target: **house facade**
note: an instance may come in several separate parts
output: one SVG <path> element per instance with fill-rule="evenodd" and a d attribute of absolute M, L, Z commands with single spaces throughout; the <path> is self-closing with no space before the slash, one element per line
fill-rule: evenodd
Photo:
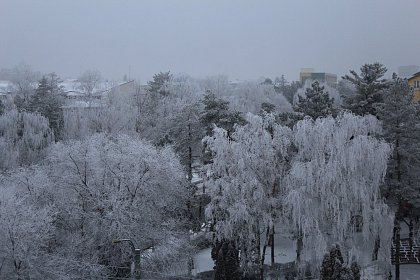
<path fill-rule="evenodd" d="M 407 80 L 410 87 L 413 91 L 414 99 L 416 101 L 420 101 L 420 72 L 418 72 L 413 75 Z"/>

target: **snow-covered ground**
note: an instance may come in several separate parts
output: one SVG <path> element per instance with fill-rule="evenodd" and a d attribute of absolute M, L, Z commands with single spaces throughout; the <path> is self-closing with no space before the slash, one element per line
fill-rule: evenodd
<path fill-rule="evenodd" d="M 206 271 L 213 270 L 213 268 L 214 264 L 212 259 L 211 258 L 211 248 L 207 248 L 200 251 L 195 255 L 194 260 L 194 269 L 193 274 L 195 274 Z"/>
<path fill-rule="evenodd" d="M 286 263 L 290 262 L 294 260 L 296 255 L 296 251 L 295 242 L 286 237 L 280 236 L 276 236 L 275 241 L 275 263 Z M 201 252 L 197 253 L 194 259 L 195 272 L 198 273 L 206 271 L 212 270 L 214 265 L 213 261 L 211 258 L 211 249 L 210 248 L 199 251 Z M 266 254 L 266 263 L 268 263 L 270 259 L 271 254 L 269 249 L 267 249 Z"/>
<path fill-rule="evenodd" d="M 277 235 L 275 241 L 275 263 L 287 263 L 295 260 L 296 255 L 296 249 L 295 242 L 289 238 L 282 236 Z M 206 271 L 212 270 L 214 265 L 213 261 L 211 258 L 211 250 L 209 247 L 208 249 L 204 249 L 197 253 L 194 259 L 194 274 Z M 401 275 L 400 280 L 420 280 L 420 265 L 402 265 L 400 267 Z M 374 266 L 365 267 L 362 272 L 362 280 L 384 280 L 383 275 L 379 269 Z M 266 255 L 266 262 L 268 265 L 270 258 L 270 251 L 268 248 Z M 392 270 L 394 274 L 395 269 L 393 265 Z M 370 255 L 370 252 L 366 252 L 367 255 Z"/>
<path fill-rule="evenodd" d="M 400 266 L 400 279 L 403 280 L 419 280 L 420 278 L 420 265 L 418 264 L 411 264 L 409 265 L 404 265 Z M 395 269 L 393 265 L 393 267 L 393 278 L 394 280 L 394 275 Z"/>

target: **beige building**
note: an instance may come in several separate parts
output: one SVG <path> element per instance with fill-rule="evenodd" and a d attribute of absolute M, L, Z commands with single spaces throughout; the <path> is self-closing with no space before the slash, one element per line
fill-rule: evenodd
<path fill-rule="evenodd" d="M 132 81 L 129 81 L 122 83 L 115 87 L 116 91 L 117 89 L 119 93 L 127 94 L 131 93 L 135 93 L 137 89 L 137 84 L 134 80 L 130 80 Z"/>
<path fill-rule="evenodd" d="M 411 87 L 414 92 L 414 99 L 415 101 L 419 101 L 420 99 L 420 72 L 417 72 L 409 78 L 408 79 L 408 83 L 410 87 Z"/>
<path fill-rule="evenodd" d="M 321 72 L 315 72 L 313 68 L 302 68 L 300 74 L 300 80 L 301 84 L 303 84 L 308 80 L 312 80 L 312 81 L 316 80 L 320 82 L 321 83 L 325 83 L 330 86 L 335 87 L 336 87 L 337 83 L 337 76 L 338 75 L 329 73 Z"/>

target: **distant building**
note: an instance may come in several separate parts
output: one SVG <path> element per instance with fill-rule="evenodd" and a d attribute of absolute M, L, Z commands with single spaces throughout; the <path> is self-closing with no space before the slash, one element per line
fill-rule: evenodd
<path fill-rule="evenodd" d="M 104 81 L 100 83 L 95 87 L 90 95 L 87 94 L 80 89 L 80 82 L 76 79 L 67 79 L 60 83 L 62 90 L 62 94 L 64 98 L 64 105 L 62 106 L 63 110 L 69 111 L 70 110 L 96 110 L 101 109 L 104 105 L 105 101 L 103 99 L 107 94 L 110 91 L 111 85 L 109 82 Z"/>
<path fill-rule="evenodd" d="M 412 76 L 408 78 L 408 82 L 409 86 L 413 89 L 414 93 L 414 100 L 416 101 L 420 101 L 420 72 L 418 72 L 412 75 Z"/>
<path fill-rule="evenodd" d="M 399 76 L 403 78 L 408 78 L 415 74 L 416 73 L 420 71 L 419 68 L 419 66 L 414 65 L 410 65 L 408 66 L 400 66 L 398 69 L 398 76 Z"/>
<path fill-rule="evenodd" d="M 111 89 L 112 90 L 116 91 L 123 94 L 129 94 L 136 93 L 136 92 L 138 89 L 137 83 L 133 80 L 129 81 L 127 81 L 119 84 Z"/>
<path fill-rule="evenodd" d="M 12 98 L 11 93 L 11 82 L 2 80 L 0 80 L 0 101 L 5 101 Z"/>
<path fill-rule="evenodd" d="M 10 90 L 11 88 L 11 82 L 3 80 L 0 80 L 0 94 L 7 94 L 11 92 Z"/>
<path fill-rule="evenodd" d="M 321 83 L 325 83 L 330 86 L 335 87 L 336 87 L 337 83 L 337 76 L 338 75 L 329 73 L 321 72 L 314 72 L 314 68 L 302 68 L 300 74 L 300 80 L 301 84 L 305 84 L 306 80 L 312 80 L 312 81 L 316 80 L 320 82 Z"/>

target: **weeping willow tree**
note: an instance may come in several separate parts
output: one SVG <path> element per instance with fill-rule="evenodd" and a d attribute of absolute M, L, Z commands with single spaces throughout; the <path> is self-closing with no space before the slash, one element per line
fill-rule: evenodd
<path fill-rule="evenodd" d="M 380 258 L 387 263 L 389 262 L 389 246 L 391 238 L 393 219 L 389 209 L 381 198 L 379 188 L 384 179 L 386 173 L 387 161 L 391 151 L 390 145 L 371 136 L 381 131 L 380 122 L 373 116 L 362 117 L 347 113 L 335 118 L 330 117 L 314 120 L 307 119 L 300 121 L 293 129 L 293 145 L 296 146 L 297 152 L 287 179 L 287 194 L 284 201 L 284 215 L 289 218 L 291 228 L 297 233 L 297 258 L 299 263 L 310 262 L 318 267 L 329 246 L 335 243 L 341 243 L 349 262 L 353 257 L 362 263 L 368 261 L 360 258 L 362 249 L 378 250 Z M 387 245 L 380 246 L 380 242 Z M 379 235 L 382 240 L 378 240 Z"/>
<path fill-rule="evenodd" d="M 308 118 L 298 122 L 292 130 L 277 124 L 270 116 L 260 117 L 248 115 L 246 126 L 236 126 L 234 131 L 230 136 L 224 129 L 216 128 L 212 137 L 207 137 L 205 141 L 212 153 L 213 162 L 208 166 L 209 181 L 207 182 L 212 200 L 205 212 L 211 221 L 214 237 L 219 240 L 235 240 L 241 252 L 240 259 L 241 266 L 245 271 L 251 267 L 263 267 L 265 250 L 275 223 L 291 231 L 297 239 L 297 262 L 300 268 L 307 262 L 315 264 L 314 268 L 320 267 L 321 261 L 329 246 L 338 243 L 342 245 L 344 255 L 347 261 L 357 261 L 363 264 L 372 261 L 361 257 L 367 255 L 362 253 L 366 248 L 375 252 L 387 266 L 389 259 L 388 245 L 391 238 L 393 217 L 389 209 L 381 198 L 379 186 L 383 181 L 386 173 L 387 161 L 391 151 L 391 145 L 372 136 L 381 132 L 381 123 L 373 116 L 362 117 L 347 113 L 335 118 L 320 118 L 315 121 Z"/>
<path fill-rule="evenodd" d="M 273 116 L 268 115 L 263 118 L 249 114 L 247 118 L 247 124 L 243 126 L 236 126 L 231 136 L 225 129 L 217 128 L 213 131 L 213 136 L 204 139 L 212 153 L 213 162 L 208 167 L 209 180 L 207 184 L 212 201 L 206 210 L 207 217 L 212 223 L 212 229 L 216 240 L 220 241 L 227 240 L 235 242 L 241 253 L 240 259 L 241 267 L 244 273 L 257 273 L 250 268 L 258 267 L 260 275 L 263 278 L 263 268 L 266 248 L 268 247 L 268 240 L 272 241 L 270 248 L 274 248 L 274 225 L 279 219 L 280 199 L 284 192 L 282 181 L 287 165 L 288 150 L 291 142 L 291 129 L 275 124 Z M 274 249 L 272 253 L 272 264 L 274 261 Z"/>
<path fill-rule="evenodd" d="M 46 147 L 53 142 L 54 138 L 47 119 L 37 113 L 28 113 L 24 112 L 20 113 L 16 110 L 12 110 L 0 116 L 0 154 L 2 155 L 0 158 L 0 169 L 8 169 L 20 166 L 29 165 L 38 161 L 44 157 L 46 152 Z"/>

